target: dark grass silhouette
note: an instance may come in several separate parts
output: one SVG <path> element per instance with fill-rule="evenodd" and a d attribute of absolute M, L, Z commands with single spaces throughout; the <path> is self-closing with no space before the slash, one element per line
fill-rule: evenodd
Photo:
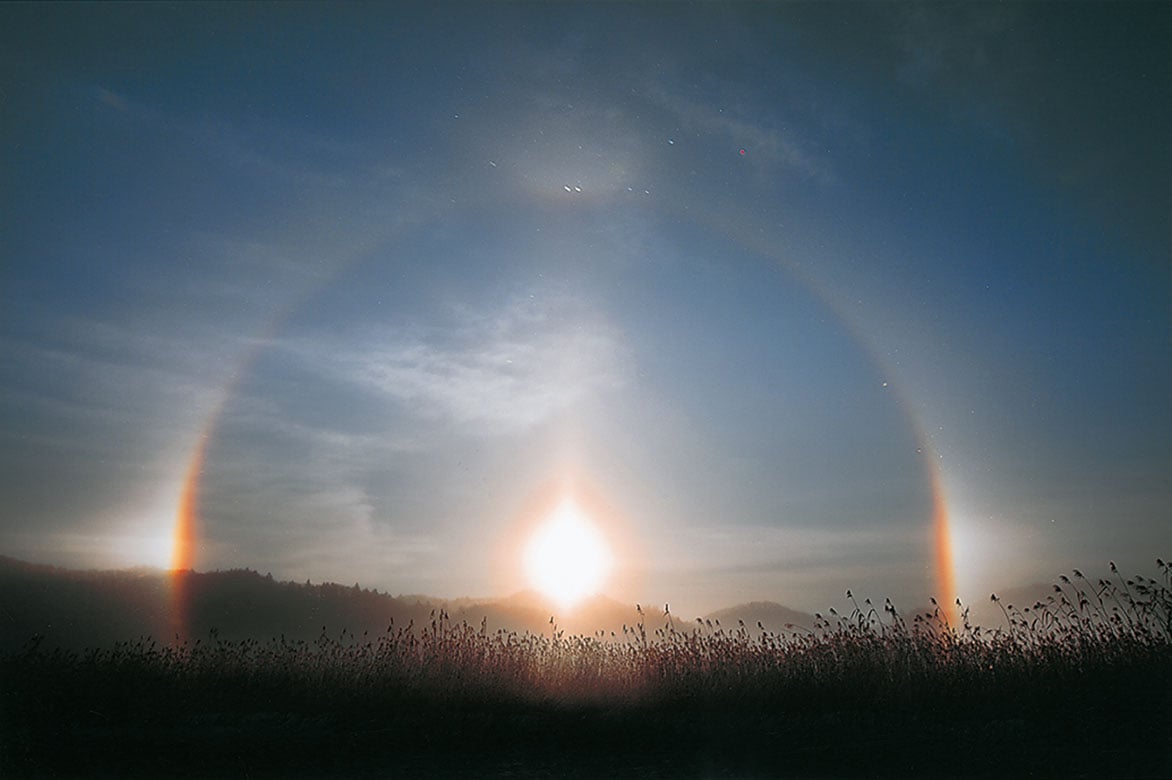
<path fill-rule="evenodd" d="M 498 631 L 453 620 L 439 607 L 420 625 L 392 625 L 379 635 L 323 632 L 316 641 L 206 639 L 167 647 L 148 640 L 80 652 L 43 648 L 34 642 L 0 660 L 3 694 L 0 770 L 5 776 L 458 776 L 689 777 L 930 776 L 1163 777 L 1172 773 L 1172 567 L 1159 560 L 1160 578 L 1104 579 L 1060 578 L 1050 599 L 1020 609 L 1003 604 L 1006 626 L 989 631 L 969 624 L 947 625 L 940 611 L 907 619 L 890 604 L 859 603 L 848 593 L 852 614 L 818 618 L 812 630 L 778 634 L 761 628 L 640 620 L 614 641 L 567 635 L 554 624 L 544 635 Z"/>

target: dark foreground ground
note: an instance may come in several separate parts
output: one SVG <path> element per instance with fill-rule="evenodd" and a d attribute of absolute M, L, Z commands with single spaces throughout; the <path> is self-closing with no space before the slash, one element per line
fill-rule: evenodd
<path fill-rule="evenodd" d="M 225 640 L 214 631 L 204 639 L 162 647 L 149 639 L 79 652 L 43 647 L 37 641 L 0 656 L 0 778 L 78 777 L 313 778 L 723 778 L 904 777 L 1172 778 L 1172 565 L 1159 559 L 1160 579 L 1118 576 L 1092 583 L 1077 571 L 1055 584 L 1052 596 L 1025 609 L 1004 606 L 1005 626 L 989 631 L 969 625 L 966 609 L 958 627 L 938 610 L 906 620 L 889 603 L 879 610 L 867 601 L 833 622 L 819 616 L 814 629 L 778 633 L 706 622 L 684 632 L 668 619 L 660 629 L 641 620 L 613 641 L 564 635 L 555 625 L 543 636 L 457 624 L 438 608 L 423 626 L 390 627 L 380 636 L 323 633 L 318 639 Z"/>
<path fill-rule="evenodd" d="M 672 778 L 861 777 L 1172 777 L 1172 670 L 1167 653 L 1087 667 L 1036 667 L 1026 674 L 914 678 L 880 666 L 863 673 L 845 664 L 814 681 L 758 677 L 729 681 L 689 678 L 632 697 L 601 695 L 570 703 L 539 693 L 461 685 L 450 667 L 443 686 L 311 674 L 303 668 L 292 674 L 202 674 L 152 671 L 133 656 L 85 659 L 40 653 L 4 659 L 0 777 L 652 777 Z"/>
<path fill-rule="evenodd" d="M 313 715 L 277 712 L 213 713 L 161 723 L 69 723 L 35 734 L 17 732 L 6 761 L 6 777 L 645 777 L 679 778 L 688 777 L 1170 777 L 1166 730 L 1140 734 L 1018 719 L 940 722 L 929 714 L 892 720 L 875 715 L 846 714 L 799 720 L 763 717 L 745 721 L 722 711 L 687 713 L 537 710 L 500 712 L 463 710 L 367 722 L 332 713 Z"/>

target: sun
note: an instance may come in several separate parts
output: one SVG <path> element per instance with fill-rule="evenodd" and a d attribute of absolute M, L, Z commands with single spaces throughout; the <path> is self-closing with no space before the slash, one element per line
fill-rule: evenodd
<path fill-rule="evenodd" d="M 564 609 L 571 609 L 581 600 L 598 592 L 609 576 L 613 563 L 613 556 L 604 536 L 572 499 L 565 499 L 535 531 L 524 548 L 523 562 L 530 584 L 542 594 Z"/>

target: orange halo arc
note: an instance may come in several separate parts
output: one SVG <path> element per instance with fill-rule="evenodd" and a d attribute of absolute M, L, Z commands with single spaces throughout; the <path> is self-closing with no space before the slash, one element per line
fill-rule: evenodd
<path fill-rule="evenodd" d="M 210 435 L 206 430 L 200 437 L 188 466 L 182 485 L 172 535 L 172 552 L 169 574 L 169 636 L 177 643 L 182 643 L 190 628 L 189 622 L 191 577 L 196 563 L 199 538 L 199 492 Z"/>

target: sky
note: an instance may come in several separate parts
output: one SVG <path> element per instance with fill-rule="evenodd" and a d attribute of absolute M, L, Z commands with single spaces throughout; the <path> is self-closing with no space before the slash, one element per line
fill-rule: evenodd
<path fill-rule="evenodd" d="M 1147 573 L 1172 540 L 1171 6 L 1155 3 L 830 3 L 724 4 L 3 4 L 0 19 L 0 554 L 69 567 L 169 566 L 183 509 L 195 569 L 252 568 L 281 579 L 356 583 L 397 594 L 500 597 L 526 586 L 519 562 L 526 535 L 553 504 L 571 495 L 608 538 L 616 559 L 606 593 L 626 601 L 671 602 L 677 615 L 767 598 L 810 611 L 841 600 L 844 588 L 914 606 L 954 589 L 969 603 L 1007 587 L 1108 565 Z"/>

